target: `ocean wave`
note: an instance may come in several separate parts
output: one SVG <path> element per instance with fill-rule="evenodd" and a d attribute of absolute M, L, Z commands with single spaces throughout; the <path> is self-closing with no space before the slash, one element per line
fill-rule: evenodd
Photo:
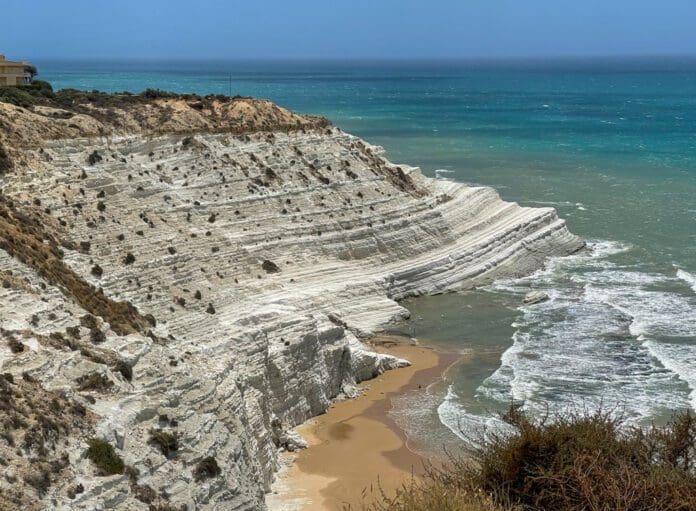
<path fill-rule="evenodd" d="M 571 279 L 574 271 L 583 266 L 608 267 L 609 263 L 604 260 L 608 257 L 628 251 L 633 246 L 621 242 L 602 240 L 588 240 L 587 249 L 569 256 L 549 258 L 544 267 L 525 277 L 508 279 L 500 279 L 485 287 L 488 291 L 498 291 L 518 293 L 526 293 L 532 288 L 544 289 L 551 297 L 558 292 L 553 287 L 558 280 Z"/>
<path fill-rule="evenodd" d="M 630 331 L 631 335 L 636 337 L 648 335 L 664 337 L 670 337 L 674 336 L 687 337 L 696 336 L 696 323 L 694 319 L 696 307 L 692 300 L 676 293 L 662 291 L 644 290 L 639 287 L 641 282 L 653 283 L 650 276 L 644 274 L 631 277 L 636 284 L 631 286 L 624 285 L 609 287 L 600 287 L 590 284 L 586 285 L 586 297 L 588 301 L 599 302 L 614 308 L 631 318 Z M 626 281 L 631 282 L 631 278 L 626 276 Z"/>
<path fill-rule="evenodd" d="M 671 367 L 663 365 L 646 346 L 634 341 L 629 332 L 629 320 L 622 314 L 599 304 L 594 305 L 581 302 L 573 305 L 560 303 L 544 312 L 527 312 L 519 330 L 515 332 L 513 345 L 501 356 L 501 365 L 477 390 L 477 398 L 493 400 L 504 406 L 512 399 L 524 403 L 524 409 L 543 414 L 548 406 L 553 412 L 570 408 L 615 408 L 637 422 L 652 416 L 656 408 L 667 410 L 687 406 L 684 396 L 675 391 L 675 375 Z"/>
<path fill-rule="evenodd" d="M 615 408 L 631 422 L 641 423 L 663 413 L 690 406 L 696 409 L 696 323 L 693 319 L 696 308 L 694 297 L 680 294 L 675 276 L 646 271 L 613 262 L 609 257 L 630 250 L 630 245 L 611 241 L 595 240 L 588 244 L 588 250 L 573 256 L 551 260 L 545 268 L 528 277 L 496 282 L 486 288 L 493 292 L 513 293 L 522 296 L 531 290 L 542 290 L 551 298 L 541 304 L 517 306 L 522 315 L 513 322 L 512 345 L 502 354 L 499 368 L 477 388 L 474 398 L 478 402 L 495 402 L 502 408 L 513 400 L 524 403 L 524 408 L 544 414 L 549 407 L 560 411 L 569 408 Z M 443 403 L 441 416 L 450 428 L 467 411 L 456 407 L 457 395 L 451 394 Z M 678 269 L 677 277 L 692 284 L 693 275 Z M 465 416 L 466 421 L 483 420 Z"/>
<path fill-rule="evenodd" d="M 532 201 L 526 201 L 530 204 L 542 205 L 553 206 L 573 206 L 577 204 L 572 202 L 566 201 L 536 201 L 530 200 Z"/>
<path fill-rule="evenodd" d="M 436 179 L 442 180 L 445 181 L 451 181 L 452 179 L 448 177 L 444 177 L 443 174 L 453 174 L 454 172 L 453 170 L 445 169 L 436 169 L 435 172 L 434 170 Z"/>
<path fill-rule="evenodd" d="M 685 282 L 690 285 L 691 289 L 696 293 L 696 275 L 693 274 L 679 268 L 676 273 L 677 277 Z"/>
<path fill-rule="evenodd" d="M 646 340 L 643 344 L 660 363 L 662 366 L 674 373 L 690 387 L 690 405 L 692 409 L 696 410 L 696 351 L 693 345 L 679 344 L 670 344 L 657 342 L 650 340 Z"/>
<path fill-rule="evenodd" d="M 457 396 L 451 385 L 444 399 L 437 409 L 438 416 L 441 423 L 456 436 L 469 445 L 476 447 L 489 438 L 491 434 L 504 434 L 512 432 L 512 428 L 507 424 L 497 417 L 492 415 L 484 415 L 469 413 L 459 401 Z"/>

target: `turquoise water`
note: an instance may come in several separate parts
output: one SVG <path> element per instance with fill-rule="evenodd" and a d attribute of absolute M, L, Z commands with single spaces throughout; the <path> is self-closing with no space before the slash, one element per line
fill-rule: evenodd
<path fill-rule="evenodd" d="M 417 421 L 396 409 L 399 419 L 414 430 L 435 429 L 439 419 L 457 434 L 494 421 L 489 417 L 515 398 L 531 410 L 568 406 L 615 407 L 636 423 L 663 418 L 675 410 L 696 405 L 696 59 L 595 60 L 480 62 L 260 62 L 37 62 L 42 76 L 56 86 L 117 91 L 153 87 L 182 92 L 237 94 L 268 98 L 291 109 L 325 115 L 342 128 L 385 147 L 390 160 L 418 165 L 430 176 L 496 187 L 504 198 L 525 204 L 554 206 L 573 231 L 589 240 L 594 252 L 557 261 L 529 279 L 501 283 L 464 295 L 448 295 L 406 301 L 414 319 L 398 327 L 451 349 L 480 354 L 452 368 L 446 385 L 436 389 L 419 405 L 424 411 Z M 521 299 L 529 289 L 543 289 L 552 299 L 544 304 L 522 308 Z"/>

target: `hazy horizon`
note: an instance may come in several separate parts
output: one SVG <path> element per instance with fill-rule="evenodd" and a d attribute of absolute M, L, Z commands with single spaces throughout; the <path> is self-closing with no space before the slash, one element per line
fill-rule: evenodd
<path fill-rule="evenodd" d="M 17 59 L 214 59 L 295 60 L 490 59 L 693 56 L 696 48 L 696 32 L 691 27 L 696 16 L 696 4 L 683 0 L 673 0 L 666 6 L 643 0 L 617 0 L 610 4 L 594 1 L 579 3 L 566 0 L 537 0 L 525 3 L 503 0 L 479 3 L 438 0 L 427 2 L 412 0 L 374 2 L 355 0 L 351 3 L 303 0 L 290 4 L 274 0 L 256 3 L 204 0 L 193 5 L 181 0 L 142 2 L 126 0 L 117 4 L 106 4 L 76 0 L 61 2 L 38 0 L 29 4 L 16 2 L 4 6 L 4 17 L 9 20 L 0 34 L 0 52 Z M 39 32 L 30 27 L 46 27 Z"/>

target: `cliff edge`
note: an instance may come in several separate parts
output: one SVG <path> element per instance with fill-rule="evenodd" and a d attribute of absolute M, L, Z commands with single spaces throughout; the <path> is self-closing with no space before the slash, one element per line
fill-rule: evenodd
<path fill-rule="evenodd" d="M 4 433 L 0 439 L 0 509 L 259 509 L 276 470 L 278 449 L 297 447 L 291 428 L 326 409 L 334 397 L 353 394 L 355 383 L 407 362 L 368 351 L 358 339 L 409 313 L 396 302 L 406 296 L 469 288 L 498 278 L 525 275 L 541 267 L 547 257 L 570 254 L 583 246 L 551 208 L 528 208 L 502 201 L 493 189 L 427 179 L 417 168 L 387 162 L 381 149 L 333 127 L 326 119 L 295 114 L 265 101 L 243 98 L 177 96 L 157 92 L 134 96 L 68 91 L 0 105 L 0 382 Z M 96 456 L 95 439 L 108 443 Z M 37 398 L 48 411 L 34 414 Z"/>

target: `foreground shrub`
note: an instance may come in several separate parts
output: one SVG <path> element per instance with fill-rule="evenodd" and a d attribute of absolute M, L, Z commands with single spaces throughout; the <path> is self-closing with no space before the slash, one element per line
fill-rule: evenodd
<path fill-rule="evenodd" d="M 358 508 L 367 511 L 502 511 L 508 509 L 497 506 L 491 499 L 480 493 L 475 492 L 467 486 L 450 485 L 442 472 L 431 469 L 422 480 L 414 479 L 400 489 L 394 497 L 389 497 L 380 489 L 374 490 L 369 494 L 363 494 L 363 499 L 370 503 Z M 350 506 L 345 506 L 343 511 L 353 511 L 357 508 Z"/>
<path fill-rule="evenodd" d="M 602 411 L 591 414 L 571 414 L 532 420 L 514 407 L 503 417 L 517 432 L 511 436 L 495 435 L 475 454 L 479 467 L 469 474 L 475 487 L 527 509 L 562 510 L 677 510 L 696 509 L 696 422 L 690 413 L 679 415 L 668 425 L 645 430 L 624 427 L 622 420 Z"/>
<path fill-rule="evenodd" d="M 517 408 L 513 407 L 502 417 L 514 430 L 507 434 L 489 434 L 469 460 L 455 459 L 445 468 L 428 470 L 423 478 L 402 488 L 393 499 L 382 495 L 368 509 L 409 511 L 503 509 L 538 511 L 679 511 L 696 510 L 696 418 L 689 413 L 678 414 L 668 425 L 646 429 L 629 427 L 619 418 L 603 411 L 592 413 L 573 413 L 533 420 Z"/>

